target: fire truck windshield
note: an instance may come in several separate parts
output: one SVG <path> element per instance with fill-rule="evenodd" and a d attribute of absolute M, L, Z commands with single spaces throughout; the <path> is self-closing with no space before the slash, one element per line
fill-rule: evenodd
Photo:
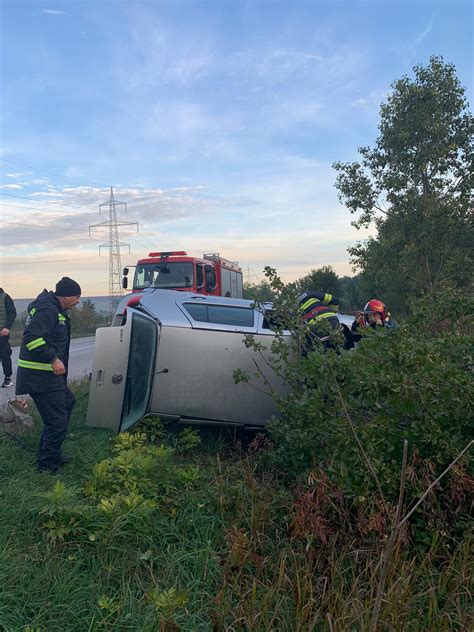
<path fill-rule="evenodd" d="M 152 287 L 165 289 L 182 288 L 192 288 L 194 281 L 194 267 L 192 262 L 168 262 L 164 261 L 162 262 L 141 264 L 137 265 L 134 280 L 133 289 L 143 289 L 148 287 Z"/>

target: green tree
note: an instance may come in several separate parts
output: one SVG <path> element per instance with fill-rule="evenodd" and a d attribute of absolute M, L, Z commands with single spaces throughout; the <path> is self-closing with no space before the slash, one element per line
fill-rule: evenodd
<path fill-rule="evenodd" d="M 98 315 L 94 303 L 89 299 L 84 299 L 81 306 L 80 313 L 81 320 L 84 328 L 88 330 L 92 329 L 95 327 L 98 320 Z"/>
<path fill-rule="evenodd" d="M 72 329 L 74 335 L 85 334 L 93 334 L 97 327 L 103 326 L 108 323 L 108 315 L 97 312 L 95 305 L 91 300 L 86 298 L 82 300 L 80 306 L 70 312 Z"/>
<path fill-rule="evenodd" d="M 272 289 L 267 281 L 264 280 L 256 284 L 244 283 L 243 290 L 243 298 L 256 301 L 260 303 L 271 302 L 274 297 L 274 293 Z"/>
<path fill-rule="evenodd" d="M 425 292 L 433 293 L 439 286 L 448 283 L 459 288 L 471 284 L 474 246 L 472 207 L 472 192 L 474 181 L 473 119 L 453 65 L 445 63 L 441 57 L 431 57 L 428 66 L 418 65 L 414 67 L 414 79 L 404 76 L 393 84 L 393 91 L 380 110 L 379 136 L 374 147 L 359 147 L 360 161 L 349 163 L 336 162 L 333 166 L 338 172 L 336 183 L 340 200 L 358 217 L 352 224 L 358 228 L 373 225 L 376 230 L 375 236 L 349 249 L 354 265 L 363 272 L 365 282 L 374 294 L 402 310 L 410 304 L 410 298 Z"/>
<path fill-rule="evenodd" d="M 332 294 L 336 296 L 339 296 L 341 290 L 339 277 L 332 267 L 333 266 L 328 265 L 320 268 L 311 270 L 306 276 L 299 279 L 298 283 L 302 291 L 309 290 L 321 290 Z"/>
<path fill-rule="evenodd" d="M 344 310 L 354 310 L 361 309 L 370 298 L 372 298 L 371 293 L 364 285 L 362 275 L 357 275 L 353 277 L 344 276 L 339 279 L 339 284 L 340 288 L 339 295 Z"/>

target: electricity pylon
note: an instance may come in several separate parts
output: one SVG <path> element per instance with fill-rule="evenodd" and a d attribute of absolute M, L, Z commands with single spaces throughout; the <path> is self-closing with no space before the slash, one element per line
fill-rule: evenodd
<path fill-rule="evenodd" d="M 248 266 L 246 270 L 246 282 L 249 286 L 252 282 L 252 278 L 256 276 L 254 273 L 254 270 Z"/>
<path fill-rule="evenodd" d="M 118 303 L 123 295 L 122 282 L 121 258 L 120 247 L 127 246 L 130 254 L 130 245 L 119 241 L 119 226 L 136 226 L 138 231 L 138 223 L 136 222 L 117 220 L 117 206 L 124 206 L 125 213 L 127 213 L 127 206 L 126 202 L 117 201 L 114 197 L 113 189 L 111 186 L 109 202 L 99 204 L 99 215 L 104 216 L 108 207 L 108 220 L 100 223 L 89 226 L 89 234 L 91 234 L 91 229 L 98 228 L 109 228 L 109 236 L 108 243 L 101 244 L 99 247 L 99 255 L 102 248 L 108 248 L 109 252 L 109 309 L 110 317 L 112 318 Z"/>

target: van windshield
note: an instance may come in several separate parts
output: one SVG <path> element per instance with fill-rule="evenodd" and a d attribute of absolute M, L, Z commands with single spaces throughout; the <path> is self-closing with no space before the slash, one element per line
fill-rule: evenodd
<path fill-rule="evenodd" d="M 193 287 L 194 281 L 194 266 L 192 262 L 168 262 L 164 261 L 162 262 L 141 264 L 136 267 L 133 289 L 138 290 L 150 287 L 166 289 L 183 288 L 189 288 Z"/>

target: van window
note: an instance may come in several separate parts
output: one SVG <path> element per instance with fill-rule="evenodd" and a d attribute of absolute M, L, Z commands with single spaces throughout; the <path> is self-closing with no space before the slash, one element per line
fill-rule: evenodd
<path fill-rule="evenodd" d="M 152 384 L 157 342 L 157 325 L 150 319 L 136 312 L 132 315 L 132 328 L 128 363 L 127 378 L 121 422 L 121 431 L 126 430 L 144 416 L 146 412 Z"/>
<path fill-rule="evenodd" d="M 183 306 L 192 318 L 197 321 L 202 322 L 208 322 L 207 310 L 207 306 L 202 304 L 196 303 L 187 303 L 183 305 Z"/>
<path fill-rule="evenodd" d="M 209 305 L 186 303 L 182 305 L 195 321 L 235 326 L 248 327 L 253 327 L 254 323 L 254 309 L 229 306 Z"/>

